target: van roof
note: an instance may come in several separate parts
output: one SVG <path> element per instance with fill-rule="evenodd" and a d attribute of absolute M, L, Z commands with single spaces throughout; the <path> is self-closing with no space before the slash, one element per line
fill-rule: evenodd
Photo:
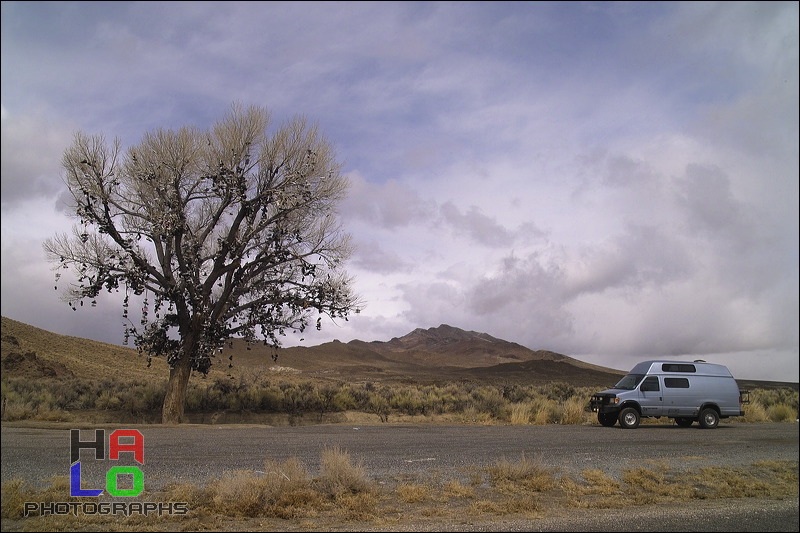
<path fill-rule="evenodd" d="M 684 375 L 689 374 L 715 376 L 732 377 L 731 371 L 724 365 L 702 362 L 659 360 L 650 360 L 641 362 L 634 366 L 630 373 L 635 374 L 680 374 Z"/>

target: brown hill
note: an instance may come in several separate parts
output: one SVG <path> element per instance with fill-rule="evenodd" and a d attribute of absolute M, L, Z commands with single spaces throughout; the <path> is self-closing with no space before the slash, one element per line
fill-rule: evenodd
<path fill-rule="evenodd" d="M 386 342 L 354 340 L 347 343 L 335 341 L 312 347 L 292 347 L 279 350 L 274 365 L 271 358 L 275 352 L 270 347 L 257 345 L 248 347 L 240 340 L 235 340 L 223 349 L 223 361 L 231 360 L 235 368 L 252 372 L 263 367 L 267 361 L 271 370 L 313 377 L 344 381 L 404 381 L 427 383 L 458 380 L 505 383 L 540 384 L 555 381 L 561 381 L 577 386 L 610 386 L 620 379 L 623 372 L 582 362 L 562 354 L 544 350 L 532 350 L 518 344 L 495 338 L 485 333 L 466 331 L 447 325 L 441 325 L 435 328 L 417 329 L 404 336 Z"/>
<path fill-rule="evenodd" d="M 162 361 L 154 361 L 148 370 L 146 357 L 140 357 L 135 349 L 97 341 L 54 333 L 2 316 L 0 353 L 2 360 L 3 376 L 15 377 L 67 379 L 71 377 L 90 377 L 101 380 L 117 380 L 121 378 L 147 380 L 156 375 L 165 377 L 166 363 Z"/>

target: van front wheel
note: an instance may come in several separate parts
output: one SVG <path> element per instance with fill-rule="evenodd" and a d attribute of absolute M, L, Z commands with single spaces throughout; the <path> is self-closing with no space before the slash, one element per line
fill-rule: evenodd
<path fill-rule="evenodd" d="M 618 419 L 621 427 L 625 429 L 634 429 L 638 427 L 640 420 L 640 414 L 635 408 L 629 407 L 622 410 L 619 415 Z"/>
<path fill-rule="evenodd" d="M 598 420 L 601 425 L 605 427 L 611 427 L 615 425 L 617 421 L 617 415 L 614 413 L 598 413 Z"/>
<path fill-rule="evenodd" d="M 705 429 L 712 429 L 717 427 L 719 423 L 719 415 L 715 409 L 711 408 L 705 408 L 700 412 L 699 417 L 699 422 L 701 427 Z"/>

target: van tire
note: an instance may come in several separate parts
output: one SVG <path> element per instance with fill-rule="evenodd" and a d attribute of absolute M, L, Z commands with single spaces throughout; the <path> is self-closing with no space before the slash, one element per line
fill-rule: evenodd
<path fill-rule="evenodd" d="M 677 417 L 675 419 L 676 424 L 681 427 L 690 427 L 693 422 L 693 418 Z"/>
<path fill-rule="evenodd" d="M 617 420 L 617 413 L 598 413 L 598 420 L 601 425 L 605 427 L 612 427 L 616 424 Z"/>
<path fill-rule="evenodd" d="M 719 415 L 715 409 L 711 408 L 705 408 L 700 411 L 699 417 L 699 423 L 702 428 L 707 429 L 712 429 L 717 427 L 719 423 Z"/>
<path fill-rule="evenodd" d="M 620 426 L 625 429 L 633 429 L 637 428 L 640 422 L 640 415 L 636 408 L 628 407 L 621 410 L 618 418 Z"/>

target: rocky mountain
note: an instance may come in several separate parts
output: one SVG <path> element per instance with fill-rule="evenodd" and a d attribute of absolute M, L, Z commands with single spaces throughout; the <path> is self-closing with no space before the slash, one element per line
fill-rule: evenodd
<path fill-rule="evenodd" d="M 464 330 L 444 324 L 435 328 L 425 329 L 419 328 L 400 338 L 394 338 L 387 342 L 374 341 L 366 344 L 371 349 L 388 357 L 398 356 L 422 365 L 446 365 L 460 367 L 488 366 L 494 364 L 510 363 L 531 360 L 545 360 L 560 361 L 568 359 L 566 356 L 545 350 L 533 351 L 521 345 L 495 338 L 485 333 Z"/>
<path fill-rule="evenodd" d="M 611 386 L 624 372 L 585 363 L 565 355 L 545 350 L 532 350 L 521 345 L 493 337 L 485 333 L 467 331 L 443 324 L 437 327 L 426 329 L 418 328 L 404 336 L 385 341 L 370 341 L 354 340 L 347 343 L 335 341 L 312 347 L 293 347 L 281 349 L 274 367 L 283 371 L 342 380 L 400 380 L 422 382 L 437 382 L 451 380 L 493 381 L 536 384 L 552 381 L 562 381 L 578 386 Z M 268 347 L 258 346 L 245 347 L 239 340 L 223 350 L 235 367 L 254 369 L 263 363 L 272 353 Z"/>

